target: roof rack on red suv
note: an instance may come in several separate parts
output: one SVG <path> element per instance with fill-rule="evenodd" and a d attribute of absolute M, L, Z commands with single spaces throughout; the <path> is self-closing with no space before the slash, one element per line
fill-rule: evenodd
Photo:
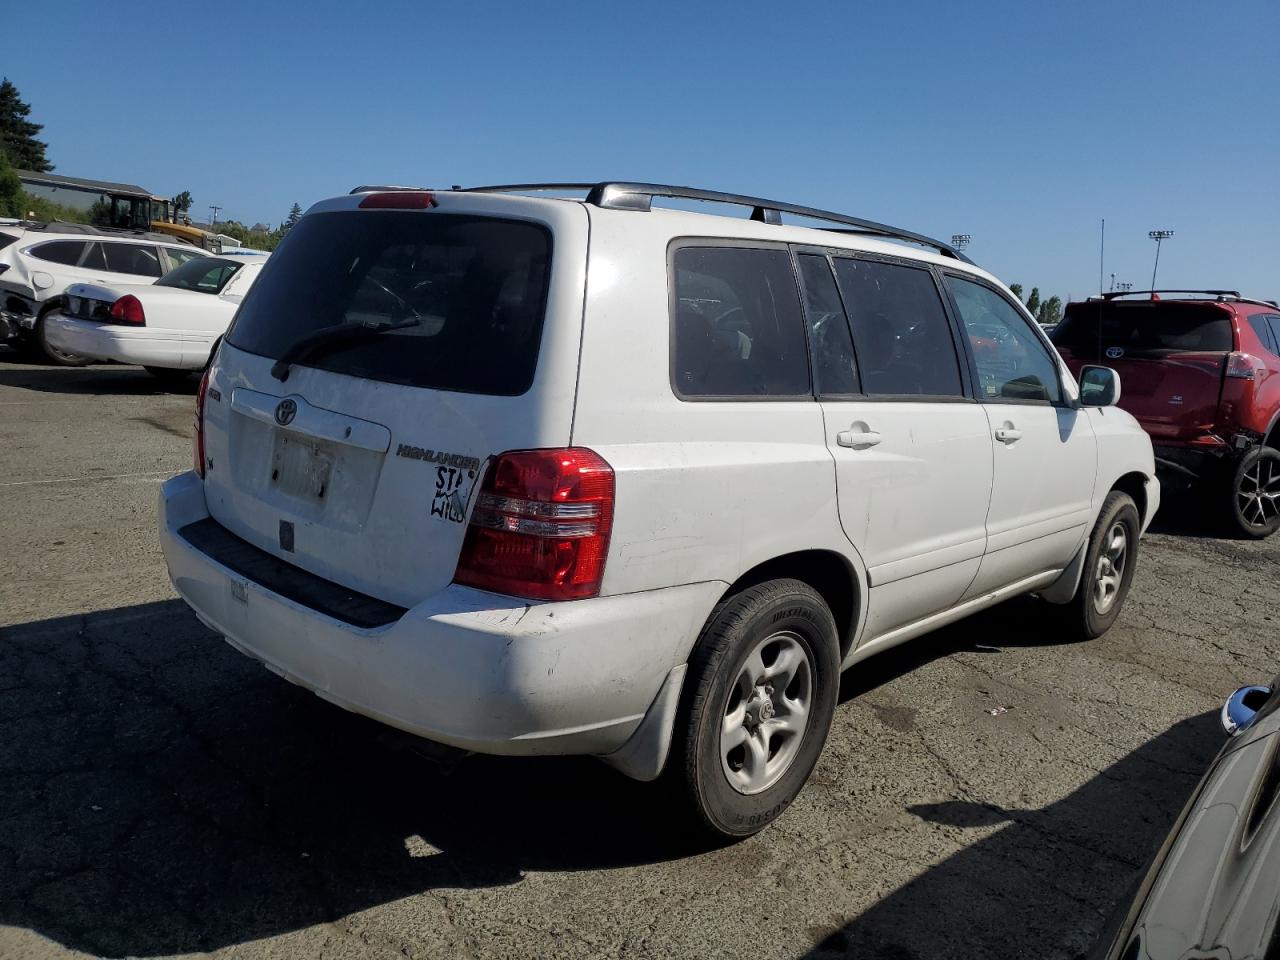
<path fill-rule="evenodd" d="M 1163 479 L 1209 491 L 1212 503 L 1234 532 L 1253 537 L 1265 537 L 1280 528 L 1280 305 L 1275 301 L 1245 297 L 1238 290 L 1162 290 L 1108 292 L 1067 306 L 1063 321 L 1050 336 L 1073 372 L 1090 363 L 1115 367 L 1123 382 L 1120 405 L 1136 417 L 1151 436 Z"/>

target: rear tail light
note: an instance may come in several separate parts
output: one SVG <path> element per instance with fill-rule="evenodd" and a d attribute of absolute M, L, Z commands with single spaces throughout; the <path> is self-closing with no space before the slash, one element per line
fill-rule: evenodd
<path fill-rule="evenodd" d="M 145 314 L 141 302 L 134 295 L 126 295 L 115 301 L 111 306 L 109 312 L 111 319 L 117 322 L 135 325 L 145 325 Z"/>
<path fill-rule="evenodd" d="M 201 378 L 196 396 L 193 439 L 193 468 L 202 479 L 205 475 L 206 467 L 204 441 L 203 420 L 206 397 L 209 385 L 210 368 L 206 368 Z"/>
<path fill-rule="evenodd" d="M 1256 378 L 1260 370 L 1264 369 L 1264 365 L 1261 360 L 1249 354 L 1240 352 L 1232 352 L 1227 354 L 1227 360 L 1225 376 L 1229 378 L 1252 380 Z"/>
<path fill-rule="evenodd" d="M 598 595 L 605 566 L 613 515 L 615 488 L 614 470 L 598 454 L 584 447 L 552 450 L 517 451 L 500 455 L 487 470 L 470 522 L 454 578 L 457 583 L 529 599 L 566 600 Z"/>

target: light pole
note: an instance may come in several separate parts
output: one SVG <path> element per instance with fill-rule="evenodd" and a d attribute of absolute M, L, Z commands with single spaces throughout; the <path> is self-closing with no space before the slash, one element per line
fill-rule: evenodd
<path fill-rule="evenodd" d="M 211 232 L 216 232 L 216 217 L 218 212 L 223 208 L 219 206 L 210 205 L 211 214 L 210 227 Z"/>
<path fill-rule="evenodd" d="M 1127 292 L 1131 290 L 1133 285 L 1132 282 L 1119 282 L 1115 284 L 1115 289 L 1121 292 Z"/>
<path fill-rule="evenodd" d="M 1156 278 L 1161 244 L 1164 239 L 1168 239 L 1174 236 L 1174 230 L 1153 230 L 1148 233 L 1150 238 L 1156 241 L 1156 251 L 1151 287 L 1153 291 L 1156 289 Z"/>
<path fill-rule="evenodd" d="M 967 234 L 954 234 L 951 238 L 951 244 L 956 250 L 963 251 L 971 241 L 971 235 Z"/>

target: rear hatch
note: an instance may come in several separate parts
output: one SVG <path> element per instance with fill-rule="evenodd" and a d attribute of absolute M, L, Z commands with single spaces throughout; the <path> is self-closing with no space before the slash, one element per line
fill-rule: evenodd
<path fill-rule="evenodd" d="M 1121 377 L 1121 407 L 1133 414 L 1156 440 L 1190 440 L 1212 430 L 1217 418 L 1228 354 L 1235 348 L 1231 311 L 1215 302 L 1130 300 L 1092 301 L 1069 303 L 1064 321 L 1051 337 L 1073 371 L 1090 362 L 1115 368 Z"/>
<path fill-rule="evenodd" d="M 246 297 L 212 371 L 205 403 L 206 497 L 212 516 L 233 533 L 288 562 L 351 589 L 403 606 L 412 606 L 452 582 L 473 495 L 489 457 L 506 450 L 569 444 L 584 282 L 587 217 L 579 203 L 445 193 L 423 209 L 359 208 L 360 196 L 323 203 L 298 222 Z M 304 337 L 346 328 L 284 369 L 278 361 Z"/>

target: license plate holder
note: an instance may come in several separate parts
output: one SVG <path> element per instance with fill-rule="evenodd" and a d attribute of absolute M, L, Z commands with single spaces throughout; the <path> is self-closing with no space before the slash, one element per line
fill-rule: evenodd
<path fill-rule="evenodd" d="M 287 432 L 277 432 L 274 445 L 270 483 L 283 493 L 312 502 L 323 502 L 329 490 L 336 459 L 334 452 L 328 444 L 298 437 Z"/>

